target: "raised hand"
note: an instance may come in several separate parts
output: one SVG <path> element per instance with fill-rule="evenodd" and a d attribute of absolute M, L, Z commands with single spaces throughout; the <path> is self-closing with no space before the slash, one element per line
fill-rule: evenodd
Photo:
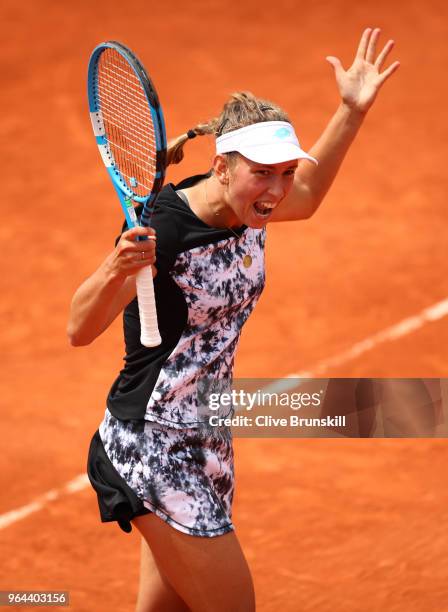
<path fill-rule="evenodd" d="M 354 62 L 348 70 L 344 69 L 339 59 L 333 56 L 326 57 L 327 61 L 334 67 L 337 84 L 343 103 L 354 110 L 364 113 L 371 107 L 382 85 L 398 68 L 400 64 L 397 60 L 381 73 L 380 70 L 394 45 L 394 41 L 390 39 L 375 59 L 377 42 L 380 32 L 379 28 L 367 28 L 362 35 Z"/>

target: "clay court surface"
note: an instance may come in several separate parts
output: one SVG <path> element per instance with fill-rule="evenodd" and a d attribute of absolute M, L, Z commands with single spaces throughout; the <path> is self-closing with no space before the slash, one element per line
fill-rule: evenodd
<path fill-rule="evenodd" d="M 107 391 L 122 361 L 121 321 L 90 346 L 71 349 L 64 334 L 71 294 L 109 252 L 121 223 L 121 213 L 94 144 L 87 109 L 85 86 L 88 55 L 97 42 L 116 38 L 134 49 L 151 72 L 163 103 L 170 137 L 217 113 L 230 92 L 245 89 L 274 100 L 288 110 L 304 147 L 309 149 L 339 104 L 331 66 L 325 62 L 325 55 L 336 55 L 348 67 L 364 26 L 382 27 L 382 42 L 394 37 L 401 68 L 384 87 L 320 211 L 310 221 L 268 227 L 267 288 L 243 335 L 237 359 L 237 377 L 279 377 L 313 368 L 356 344 L 448 297 L 446 198 L 446 121 L 447 9 L 443 1 L 396 3 L 384 0 L 315 2 L 244 0 L 227 4 L 213 0 L 196 2 L 64 2 L 3 0 L 1 12 L 2 40 L 1 134 L 3 143 L 2 304 L 2 489 L 0 517 L 41 499 L 42 507 L 2 527 L 0 590 L 68 590 L 76 612 L 132 611 L 137 585 L 139 538 L 99 522 L 96 499 L 89 486 L 70 491 L 66 485 L 84 472 L 89 441 L 103 416 Z M 253 572 L 260 612 L 442 611 L 447 609 L 448 535 L 447 448 L 445 439 L 288 439 L 237 439 L 237 483 L 234 520 Z M 322 374 L 335 377 L 445 377 L 447 372 L 448 317 L 442 316 L 394 340 L 386 341 Z M 213 143 L 199 138 L 189 144 L 185 162 L 168 173 L 170 181 L 208 169 Z"/>

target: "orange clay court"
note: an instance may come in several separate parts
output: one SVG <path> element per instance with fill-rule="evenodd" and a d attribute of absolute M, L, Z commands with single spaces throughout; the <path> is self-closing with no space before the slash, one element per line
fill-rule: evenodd
<path fill-rule="evenodd" d="M 232 91 L 246 90 L 275 101 L 289 112 L 305 150 L 310 148 L 336 109 L 339 100 L 332 70 L 324 56 L 337 55 L 347 69 L 365 26 L 382 27 L 381 46 L 391 37 L 397 42 L 389 62 L 399 59 L 402 67 L 383 88 L 321 209 L 310 221 L 269 226 L 267 253 L 267 289 L 242 335 L 235 374 L 239 377 L 281 377 L 329 364 L 322 377 L 445 377 L 447 370 L 448 317 L 442 313 L 397 338 L 375 343 L 361 354 L 331 363 L 328 359 L 448 298 L 446 196 L 446 121 L 447 7 L 442 0 L 398 4 L 385 0 L 308 2 L 249 0 L 232 3 L 208 1 L 159 3 L 131 0 L 127 3 L 83 0 L 70 4 L 50 0 L 2 1 L 2 92 L 1 134 L 3 143 L 2 304 L 2 409 L 1 590 L 68 590 L 75 612 L 133 611 L 137 588 L 139 535 L 126 535 L 114 524 L 100 524 L 95 494 L 83 477 L 88 444 L 103 415 L 107 391 L 120 366 L 123 352 L 120 320 L 91 346 L 71 349 L 64 333 L 72 292 L 109 251 L 122 222 L 121 211 L 92 137 L 86 98 L 86 68 L 91 49 L 102 40 L 117 39 L 133 48 L 152 75 L 163 103 L 169 138 L 216 114 Z M 312 612 L 441 612 L 447 609 L 448 495 L 446 484 L 447 445 L 444 439 L 339 439 L 236 439 L 236 478 L 234 521 L 254 576 L 259 611 Z M 204 138 L 187 143 L 185 162 L 169 171 L 168 182 L 206 170 L 214 147 Z"/>

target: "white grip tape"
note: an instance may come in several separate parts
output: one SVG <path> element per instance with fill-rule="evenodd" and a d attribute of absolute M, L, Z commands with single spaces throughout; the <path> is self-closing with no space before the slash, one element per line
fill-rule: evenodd
<path fill-rule="evenodd" d="M 161 339 L 158 327 L 156 307 L 155 304 L 154 289 L 151 264 L 141 269 L 136 275 L 137 293 L 140 319 L 141 331 L 141 342 L 143 346 L 150 347 L 161 345 Z"/>

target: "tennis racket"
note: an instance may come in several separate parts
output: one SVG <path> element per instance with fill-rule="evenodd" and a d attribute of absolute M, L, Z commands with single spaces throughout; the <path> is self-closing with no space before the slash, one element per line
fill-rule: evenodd
<path fill-rule="evenodd" d="M 101 156 L 116 191 L 129 228 L 140 225 L 149 227 L 156 197 L 163 185 L 166 161 L 166 138 L 163 115 L 156 91 L 143 66 L 134 54 L 122 44 L 114 41 L 108 41 L 96 46 L 90 58 L 88 72 L 88 96 L 90 115 L 94 133 Z M 151 265 L 147 265 L 137 273 L 136 280 L 141 329 L 141 343 L 148 348 L 162 343 L 158 327 Z M 139 219 L 133 206 L 144 205 Z"/>

